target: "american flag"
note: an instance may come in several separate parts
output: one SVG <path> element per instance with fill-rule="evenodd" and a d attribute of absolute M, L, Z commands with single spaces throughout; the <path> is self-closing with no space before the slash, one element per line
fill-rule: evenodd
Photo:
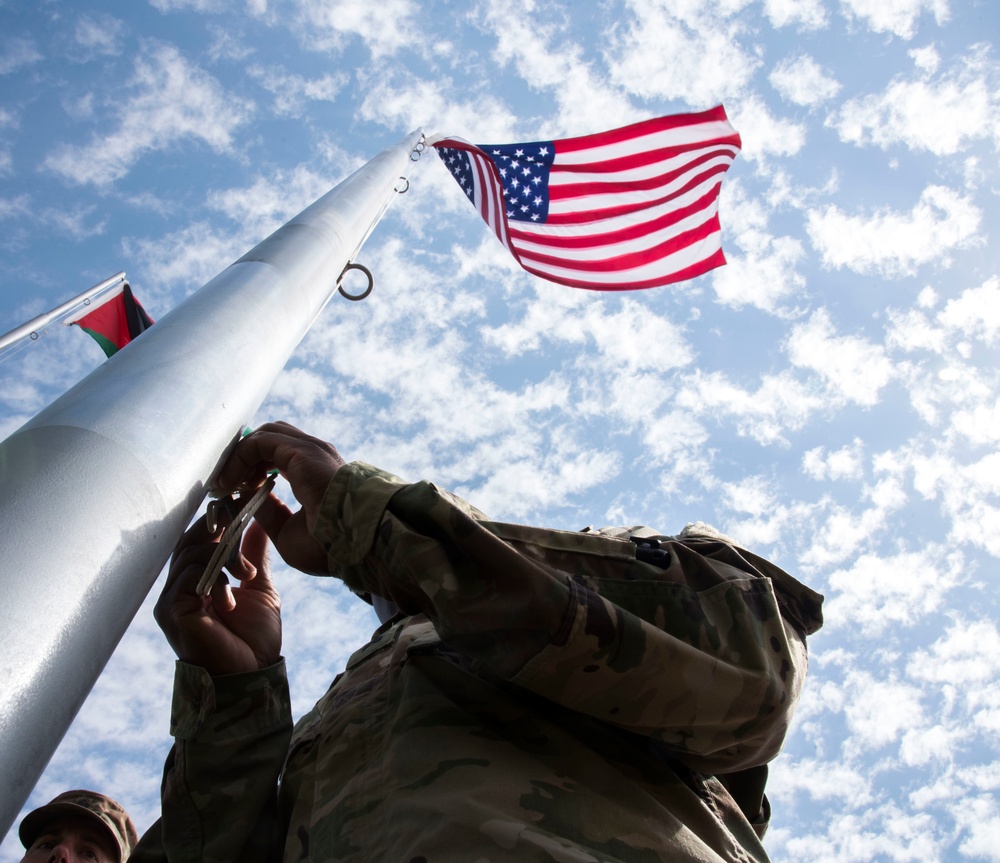
<path fill-rule="evenodd" d="M 626 290 L 655 287 L 695 277 L 725 263 L 718 214 L 718 196 L 723 176 L 742 146 L 721 105 L 707 111 L 652 119 L 603 133 L 563 140 L 501 145 L 473 145 L 456 136 L 431 140 L 439 155 L 490 228 L 526 270 L 544 278 L 575 287 L 602 290 Z"/>

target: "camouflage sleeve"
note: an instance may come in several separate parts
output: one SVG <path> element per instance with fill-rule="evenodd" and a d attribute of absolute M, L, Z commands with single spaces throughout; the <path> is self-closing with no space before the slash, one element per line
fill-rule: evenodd
<path fill-rule="evenodd" d="M 328 552 L 331 570 L 357 592 L 369 591 L 391 599 L 407 614 L 422 613 L 432 621 L 441 639 L 483 668 L 558 705 L 663 742 L 688 766 L 706 773 L 732 772 L 768 762 L 779 750 L 806 668 L 805 633 L 783 617 L 771 578 L 712 562 L 687 548 L 678 548 L 672 582 L 637 572 L 631 542 L 565 533 L 564 543 L 587 544 L 588 554 L 547 555 L 528 542 L 512 541 L 470 505 L 427 482 L 409 484 L 367 465 L 356 463 L 339 470 L 330 484 L 314 534 Z M 523 528 L 525 536 L 560 532 Z"/>
<path fill-rule="evenodd" d="M 161 789 L 162 817 L 144 835 L 132 858 L 139 863 L 165 860 L 174 863 L 222 863 L 239 859 L 243 863 L 262 863 L 280 858 L 281 842 L 274 834 L 277 781 L 288 750 L 292 727 L 289 694 L 283 661 L 259 672 L 212 678 L 204 669 L 177 661 L 170 728 L 176 741 L 166 761 Z"/>

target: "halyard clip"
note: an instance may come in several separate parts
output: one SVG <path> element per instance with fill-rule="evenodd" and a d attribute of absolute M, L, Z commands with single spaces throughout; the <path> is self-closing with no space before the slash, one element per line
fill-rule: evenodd
<path fill-rule="evenodd" d="M 211 590 L 223 567 L 227 564 L 232 568 L 238 564 L 242 537 L 244 531 L 256 512 L 268 497 L 275 484 L 275 476 L 268 477 L 264 484 L 251 495 L 241 494 L 235 500 L 232 495 L 210 501 L 206 512 L 206 526 L 213 535 L 218 530 L 222 509 L 229 513 L 231 521 L 224 531 L 209 563 L 197 586 L 197 594 L 206 596 Z"/>

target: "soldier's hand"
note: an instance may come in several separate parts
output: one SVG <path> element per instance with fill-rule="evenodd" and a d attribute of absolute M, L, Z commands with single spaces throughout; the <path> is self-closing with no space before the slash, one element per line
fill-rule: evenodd
<path fill-rule="evenodd" d="M 332 476 L 346 463 L 333 445 L 305 433 L 287 423 L 279 422 L 263 425 L 238 443 L 215 481 L 222 491 L 231 491 L 243 486 L 255 487 L 261 484 L 269 470 L 277 468 L 290 484 L 293 493 L 302 508 L 294 513 L 273 494 L 258 511 L 256 516 L 285 562 L 299 570 L 314 574 L 329 574 L 327 555 L 312 535 L 323 498 Z"/>
<path fill-rule="evenodd" d="M 235 575 L 240 585 L 232 588 L 222 573 L 209 595 L 203 597 L 196 592 L 197 584 L 213 554 L 219 537 L 210 536 L 203 517 L 184 534 L 174 551 L 166 583 L 154 609 L 155 618 L 178 657 L 185 662 L 203 667 L 213 676 L 247 672 L 272 665 L 280 659 L 281 645 L 280 597 L 271 580 L 267 550 L 268 538 L 261 524 L 253 523 L 245 531 L 241 549 L 242 559 Z"/>

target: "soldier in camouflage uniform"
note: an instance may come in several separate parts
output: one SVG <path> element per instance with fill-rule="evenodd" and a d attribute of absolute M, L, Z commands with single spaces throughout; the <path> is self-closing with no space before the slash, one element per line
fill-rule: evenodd
<path fill-rule="evenodd" d="M 223 488 L 258 484 L 273 466 L 287 478 L 302 509 L 294 513 L 273 497 L 257 518 L 287 563 L 305 572 L 342 578 L 353 590 L 399 609 L 353 657 L 318 704 L 292 727 L 287 683 L 281 659 L 279 601 L 268 576 L 263 531 L 255 524 L 244 539 L 240 588 L 217 585 L 210 600 L 196 596 L 195 586 L 212 549 L 212 539 L 199 524 L 181 541 L 156 616 L 179 657 L 171 722 L 176 742 L 165 767 L 162 818 L 143 839 L 133 861 L 383 861 L 387 863 L 653 861 L 767 861 L 760 839 L 767 827 L 766 764 L 781 747 L 806 671 L 805 637 L 820 627 L 822 598 L 772 564 L 700 528 L 670 538 L 646 529 L 574 533 L 498 523 L 430 482 L 408 483 L 362 462 L 346 465 L 333 447 L 282 423 L 265 426 L 239 443 L 218 479 Z"/>
<path fill-rule="evenodd" d="M 125 863 L 138 839 L 134 824 L 125 809 L 114 800 L 101 793 L 82 789 L 63 792 L 48 803 L 28 813 L 19 825 L 19 837 L 26 850 L 21 863 Z"/>

